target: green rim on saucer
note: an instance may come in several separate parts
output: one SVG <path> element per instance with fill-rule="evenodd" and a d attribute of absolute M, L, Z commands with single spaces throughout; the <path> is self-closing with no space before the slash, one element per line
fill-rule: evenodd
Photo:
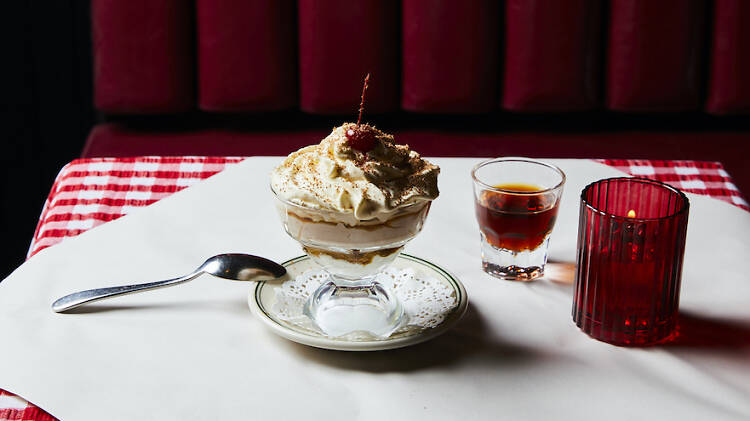
<path fill-rule="evenodd" d="M 391 349 L 409 346 L 429 340 L 443 333 L 453 327 L 464 314 L 467 308 L 468 301 L 465 288 L 457 278 L 441 267 L 424 259 L 405 254 L 400 254 L 391 266 L 399 269 L 412 268 L 425 276 L 431 277 L 447 284 L 455 291 L 457 305 L 438 326 L 417 331 L 400 332 L 382 340 L 368 340 L 358 341 L 341 338 L 330 338 L 318 332 L 301 327 L 280 319 L 272 310 L 275 299 L 275 289 L 281 286 L 281 282 L 258 282 L 248 295 L 248 303 L 251 310 L 275 333 L 285 338 L 298 343 L 324 349 L 350 351 L 371 351 Z M 300 256 L 282 263 L 292 278 L 309 269 L 320 268 L 307 256 Z"/>

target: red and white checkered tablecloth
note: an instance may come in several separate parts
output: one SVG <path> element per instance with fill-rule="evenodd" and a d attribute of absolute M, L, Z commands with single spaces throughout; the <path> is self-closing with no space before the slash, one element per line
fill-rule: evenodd
<path fill-rule="evenodd" d="M 595 161 L 615 168 L 635 177 L 642 177 L 657 180 L 671 185 L 685 192 L 708 196 L 728 202 L 750 212 L 750 206 L 725 170 L 720 162 L 694 161 L 623 160 L 604 159 Z"/>
<path fill-rule="evenodd" d="M 221 171 L 229 165 L 242 161 L 241 157 L 189 157 L 149 157 L 80 159 L 71 162 L 61 170 L 45 203 L 28 255 L 30 257 L 45 248 L 126 214 L 133 209 L 148 205 Z M 749 211 L 750 207 L 719 162 L 686 161 L 607 160 L 595 160 L 634 176 L 650 178 L 668 183 L 684 191 L 717 198 Z M 54 420 L 55 418 L 17 396 L 0 389 L 0 421 L 13 420 Z"/>
<path fill-rule="evenodd" d="M 30 257 L 41 250 L 59 242 L 66 237 L 72 237 L 101 224 L 118 218 L 136 208 L 146 206 L 219 172 L 227 166 L 245 159 L 238 157 L 198 157 L 187 156 L 181 157 L 94 158 L 74 160 L 61 169 L 46 201 L 28 255 Z"/>

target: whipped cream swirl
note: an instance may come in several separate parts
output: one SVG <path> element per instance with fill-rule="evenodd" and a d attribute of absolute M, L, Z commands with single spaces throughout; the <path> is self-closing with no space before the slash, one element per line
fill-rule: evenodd
<path fill-rule="evenodd" d="M 336 128 L 318 144 L 305 147 L 289 155 L 271 174 L 271 186 L 280 199 L 299 205 L 314 209 L 328 210 L 352 214 L 357 221 L 373 220 L 386 221 L 401 208 L 434 200 L 438 195 L 437 178 L 440 168 L 423 159 L 406 145 L 396 144 L 392 135 L 387 134 L 370 125 L 346 123 Z M 371 136 L 376 140 L 369 151 L 362 151 L 352 148 L 345 133 L 351 128 Z"/>

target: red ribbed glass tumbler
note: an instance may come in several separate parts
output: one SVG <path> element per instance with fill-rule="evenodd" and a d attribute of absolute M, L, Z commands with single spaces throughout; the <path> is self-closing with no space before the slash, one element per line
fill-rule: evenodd
<path fill-rule="evenodd" d="M 640 178 L 611 178 L 592 183 L 583 190 L 581 198 L 573 312 L 573 319 L 580 329 L 595 339 L 621 346 L 643 346 L 667 341 L 675 337 L 682 266 L 687 228 L 689 201 L 683 193 L 675 188 L 659 182 Z"/>

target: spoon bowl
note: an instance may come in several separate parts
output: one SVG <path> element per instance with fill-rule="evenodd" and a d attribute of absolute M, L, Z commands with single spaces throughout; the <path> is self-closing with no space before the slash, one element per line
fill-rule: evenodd
<path fill-rule="evenodd" d="M 246 281 L 253 280 L 260 276 L 266 276 L 270 275 L 274 278 L 278 278 L 286 275 L 286 269 L 282 266 L 270 260 L 257 256 L 245 254 L 234 253 L 217 255 L 208 259 L 200 266 L 198 270 L 218 277 L 231 280 Z"/>

